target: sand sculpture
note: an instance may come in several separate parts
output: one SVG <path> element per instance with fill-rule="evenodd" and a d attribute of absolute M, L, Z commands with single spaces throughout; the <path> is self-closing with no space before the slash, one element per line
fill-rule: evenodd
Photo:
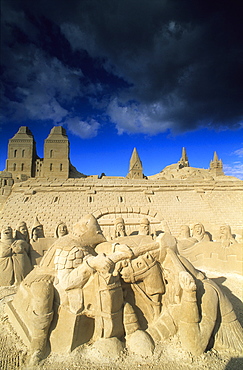
<path fill-rule="evenodd" d="M 10 226 L 6 226 L 1 229 L 0 252 L 0 286 L 7 286 L 15 284 L 18 285 L 31 270 L 32 266 L 29 255 L 30 251 L 30 246 L 27 241 L 21 238 L 17 239 L 13 237 L 13 231 Z"/>
<path fill-rule="evenodd" d="M 117 218 L 114 223 L 115 227 L 115 231 L 114 238 L 116 238 L 122 236 L 126 236 L 125 223 L 123 218 L 121 217 L 119 218 Z"/>
<path fill-rule="evenodd" d="M 179 336 L 182 348 L 196 356 L 211 348 L 219 349 L 226 348 L 238 354 L 242 348 L 241 329 L 230 302 L 217 285 L 198 269 L 216 269 L 221 272 L 242 273 L 242 185 L 241 180 L 224 175 L 222 162 L 215 152 L 208 169 L 191 168 L 185 147 L 179 161 L 166 167 L 158 174 L 146 177 L 136 148 L 132 154 L 127 177 L 87 176 L 78 172 L 71 164 L 69 157 L 69 142 L 65 131 L 61 126 L 53 127 L 44 144 L 44 158 L 39 158 L 36 152 L 34 136 L 24 125 L 9 142 L 6 170 L 0 173 L 0 224 L 3 228 L 0 243 L 0 286 L 16 285 L 17 292 L 13 300 L 8 303 L 7 310 L 10 322 L 29 350 L 29 364 L 35 365 L 50 352 L 64 353 L 86 344 L 94 348 L 102 348 L 104 355 L 111 349 L 118 353 L 126 347 L 128 352 L 146 356 L 152 355 L 157 341 L 162 341 L 173 336 Z"/>
<path fill-rule="evenodd" d="M 183 348 L 198 356 L 209 348 L 227 348 L 239 352 L 242 348 L 242 330 L 237 320 L 230 302 L 217 285 L 201 272 L 195 269 L 189 261 L 178 253 L 176 238 L 167 232 L 162 233 L 154 240 L 149 233 L 149 228 L 136 235 L 122 235 L 111 241 L 107 242 L 94 215 L 87 215 L 73 226 L 72 232 L 58 238 L 46 253 L 40 264 L 33 269 L 22 282 L 13 301 L 8 304 L 7 311 L 12 325 L 30 350 L 29 364 L 35 365 L 44 357 L 48 347 L 54 352 L 67 352 L 85 343 L 95 343 L 105 340 L 107 348 L 115 346 L 121 350 L 125 345 L 129 351 L 148 355 L 153 353 L 154 343 L 159 340 L 163 340 L 178 333 Z M 149 226 L 148 220 L 143 219 L 140 224 Z M 117 220 L 121 223 L 124 224 L 124 220 Z"/>

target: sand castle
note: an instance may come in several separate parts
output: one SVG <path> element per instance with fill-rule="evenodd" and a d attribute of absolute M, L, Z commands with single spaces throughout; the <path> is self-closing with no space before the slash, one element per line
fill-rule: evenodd
<path fill-rule="evenodd" d="M 183 348 L 195 355 L 201 354 L 208 348 L 230 348 L 239 353 L 242 348 L 241 327 L 237 320 L 230 302 L 217 285 L 196 268 L 214 269 L 224 272 L 242 273 L 243 188 L 241 180 L 224 175 L 222 162 L 215 152 L 208 170 L 190 167 L 185 148 L 182 149 L 182 156 L 176 164 L 169 165 L 158 174 L 147 177 L 143 172 L 142 163 L 135 148 L 132 154 L 127 177 L 89 176 L 78 172 L 71 164 L 69 156 L 69 143 L 65 130 L 60 126 L 53 128 L 44 145 L 44 159 L 38 158 L 33 136 L 27 127 L 21 127 L 16 135 L 10 140 L 6 168 L 1 174 L 1 205 L 0 224 L 3 231 L 0 247 L 0 262 L 1 276 L 6 276 L 6 266 L 13 271 L 7 285 L 15 284 L 19 286 L 16 296 L 7 306 L 7 312 L 11 323 L 30 351 L 30 363 L 34 364 L 41 360 L 48 349 L 54 352 L 68 352 L 85 343 L 102 343 L 122 351 L 125 345 L 131 352 L 143 352 L 151 356 L 156 342 L 178 334 Z M 18 261 L 22 275 L 14 280 L 16 268 L 13 260 Z M 16 253 L 17 244 L 21 259 Z M 67 324 L 69 328 L 68 334 L 65 328 Z"/>

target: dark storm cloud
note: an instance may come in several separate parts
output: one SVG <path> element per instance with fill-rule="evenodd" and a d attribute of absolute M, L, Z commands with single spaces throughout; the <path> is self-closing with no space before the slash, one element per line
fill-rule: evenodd
<path fill-rule="evenodd" d="M 243 82 L 242 69 L 243 53 L 242 49 L 241 10 L 241 2 L 161 0 L 93 0 L 11 1 L 4 0 L 3 7 L 5 51 L 3 80 L 5 91 L 4 95 L 6 114 L 15 119 L 27 118 L 32 119 L 49 119 L 56 123 L 65 123 L 80 136 L 86 137 L 95 136 L 99 127 L 97 116 L 82 117 L 82 110 L 73 103 L 83 97 L 88 97 L 87 103 L 98 112 L 104 114 L 115 124 L 119 132 L 140 132 L 154 134 L 170 129 L 174 132 L 193 130 L 201 126 L 218 129 L 241 127 L 243 118 L 242 111 Z"/>

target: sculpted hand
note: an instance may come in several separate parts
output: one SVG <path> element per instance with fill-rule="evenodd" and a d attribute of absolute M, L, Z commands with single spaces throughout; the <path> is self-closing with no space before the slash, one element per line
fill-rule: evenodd
<path fill-rule="evenodd" d="M 196 286 L 195 282 L 193 278 L 189 273 L 185 271 L 181 271 L 179 274 L 179 282 L 182 289 L 188 292 L 191 292 L 196 290 Z"/>
<path fill-rule="evenodd" d="M 103 254 L 99 254 L 93 258 L 89 261 L 88 262 L 89 266 L 96 270 L 96 271 L 104 273 L 105 272 L 112 273 L 114 269 L 115 265 L 110 259 Z"/>
<path fill-rule="evenodd" d="M 12 244 L 12 250 L 14 254 L 17 254 L 22 253 L 23 249 L 22 251 L 22 247 L 20 243 L 17 242 L 19 241 L 15 242 Z"/>

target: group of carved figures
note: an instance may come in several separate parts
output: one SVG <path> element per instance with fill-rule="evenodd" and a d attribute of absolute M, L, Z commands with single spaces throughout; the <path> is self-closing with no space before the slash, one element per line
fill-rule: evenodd
<path fill-rule="evenodd" d="M 166 231 L 153 238 L 150 234 L 150 225 L 147 219 L 142 219 L 137 235 L 126 235 L 124 219 L 120 218 L 115 221 L 115 238 L 109 241 L 106 240 L 94 215 L 87 215 L 74 225 L 71 233 L 68 233 L 66 225 L 60 223 L 57 228 L 57 239 L 44 255 L 40 264 L 31 271 L 31 266 L 25 261 L 25 267 L 15 282 L 20 283 L 13 301 L 8 304 L 9 317 L 15 327 L 15 321 L 10 317 L 17 317 L 16 322 L 21 323 L 28 332 L 30 355 L 30 363 L 34 364 L 43 358 L 49 345 L 53 351 L 63 348 L 70 350 L 81 344 L 96 342 L 101 339 L 108 341 L 113 338 L 125 344 L 131 351 L 136 352 L 141 344 L 144 353 L 153 351 L 154 343 L 178 334 L 183 348 L 195 355 L 201 354 L 208 348 L 242 351 L 242 330 L 230 302 L 217 285 L 203 273 L 195 269 L 189 261 L 178 252 L 179 240 L 192 239 L 194 243 L 206 238 L 207 234 L 201 224 L 195 224 L 192 237 L 185 226 L 178 240 Z M 3 228 L 1 238 L 1 276 L 11 268 L 2 262 L 11 255 L 14 275 L 18 275 L 18 267 L 28 256 L 31 240 L 44 236 L 42 226 L 38 223 L 32 232 L 30 242 L 26 225 L 22 222 L 13 238 L 11 227 Z M 13 283 L 15 277 L 11 277 L 9 284 Z M 229 228 L 230 240 L 232 235 Z"/>
<path fill-rule="evenodd" d="M 34 243 L 41 238 L 44 238 L 44 233 L 43 226 L 36 217 L 30 236 L 26 223 L 23 220 L 19 223 L 14 233 L 12 228 L 8 225 L 4 226 L 1 231 L 0 246 L 0 286 L 18 285 L 33 268 L 34 264 L 31 257 L 31 252 L 34 247 Z M 66 225 L 61 221 L 57 226 L 55 232 L 55 237 L 57 238 L 65 235 L 68 233 Z"/>

